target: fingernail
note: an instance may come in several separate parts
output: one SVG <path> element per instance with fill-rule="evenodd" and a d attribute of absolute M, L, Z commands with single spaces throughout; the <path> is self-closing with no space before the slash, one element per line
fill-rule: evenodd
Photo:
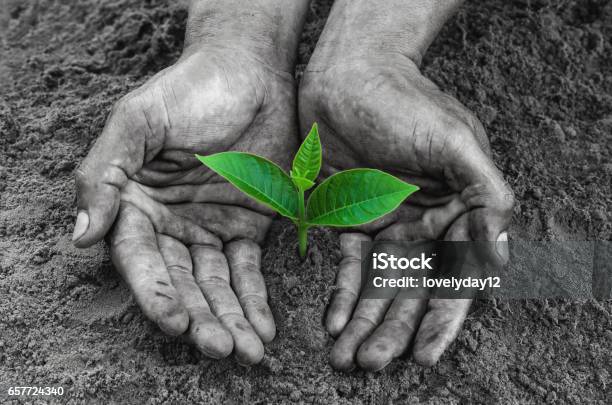
<path fill-rule="evenodd" d="M 501 258 L 504 264 L 508 262 L 509 258 L 508 236 L 507 232 L 502 232 L 498 237 L 496 243 L 496 249 L 498 254 Z"/>
<path fill-rule="evenodd" d="M 86 211 L 83 211 L 78 212 L 76 222 L 74 228 L 73 234 L 72 241 L 75 241 L 79 239 L 84 235 L 88 228 L 89 224 L 89 217 Z"/>

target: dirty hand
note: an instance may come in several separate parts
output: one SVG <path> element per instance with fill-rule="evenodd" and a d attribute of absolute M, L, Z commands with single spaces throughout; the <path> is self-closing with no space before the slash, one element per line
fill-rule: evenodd
<path fill-rule="evenodd" d="M 200 11 L 201 2 L 193 2 L 190 12 L 184 53 L 177 62 L 116 103 L 100 137 L 76 172 L 78 211 L 73 240 L 77 247 L 88 247 L 110 233 L 110 249 L 113 262 L 131 289 L 144 314 L 170 335 L 184 335 L 205 354 L 214 358 L 226 357 L 233 351 L 241 364 L 252 364 L 261 360 L 264 353 L 263 345 L 274 338 L 275 328 L 260 267 L 261 252 L 259 247 L 271 222 L 270 211 L 253 203 L 194 158 L 195 153 L 205 155 L 228 150 L 247 151 L 271 158 L 286 168 L 297 146 L 293 57 L 274 48 L 266 49 L 261 36 L 250 41 L 242 33 L 270 32 L 283 38 L 271 38 L 269 42 L 280 41 L 289 49 L 297 42 L 290 26 L 271 27 L 257 19 L 258 13 L 271 16 L 256 6 L 235 16 L 224 15 L 232 8 L 225 3 Z M 218 30 L 215 18 L 235 24 L 239 27 Z M 283 18 L 273 19 L 279 24 L 287 24 Z"/>
<path fill-rule="evenodd" d="M 445 94 L 419 72 L 419 64 L 423 53 L 446 17 L 454 10 L 458 2 L 394 1 L 337 0 L 304 76 L 299 96 L 300 116 L 304 129 L 314 121 L 319 123 L 325 158 L 324 175 L 355 167 L 379 168 L 419 186 L 420 190 L 392 215 L 365 228 L 364 232 L 375 235 L 378 240 L 404 240 L 443 239 L 453 241 L 499 241 L 489 255 L 500 262 L 506 261 L 505 240 L 513 203 L 512 192 L 491 160 L 488 141 L 479 120 L 455 99 Z M 418 363 L 428 366 L 434 365 L 458 333 L 469 309 L 470 300 L 416 299 L 359 299 L 360 283 L 360 242 L 370 238 L 364 233 L 341 236 L 342 261 L 337 278 L 337 289 L 328 310 L 326 325 L 331 334 L 339 337 L 332 350 L 331 364 L 338 369 L 350 369 L 357 364 L 366 370 L 379 370 L 404 352 L 414 339 L 413 356 Z M 405 36 L 400 33 L 410 27 Z"/>

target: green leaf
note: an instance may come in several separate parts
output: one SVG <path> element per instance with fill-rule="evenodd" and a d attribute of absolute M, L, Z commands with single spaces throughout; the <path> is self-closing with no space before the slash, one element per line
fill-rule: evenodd
<path fill-rule="evenodd" d="M 375 220 L 394 210 L 411 194 L 419 189 L 417 186 L 406 183 L 391 175 L 378 170 L 370 169 L 354 169 L 335 174 L 324 181 L 313 191 L 308 201 L 306 212 L 307 223 L 314 225 L 333 226 L 352 226 L 361 225 Z"/>
<path fill-rule="evenodd" d="M 298 211 L 298 193 L 291 179 L 280 167 L 266 159 L 253 154 L 238 152 L 223 152 L 207 156 L 195 155 L 202 163 L 226 179 L 232 184 L 252 198 L 268 206 L 283 216 L 293 219 L 297 219 Z"/>
<path fill-rule="evenodd" d="M 297 153 L 293 161 L 292 170 L 292 177 L 300 177 L 310 181 L 310 182 L 314 182 L 318 176 L 320 171 L 322 159 L 322 149 L 318 132 L 318 127 L 317 123 L 314 123 L 308 135 L 304 140 Z"/>
<path fill-rule="evenodd" d="M 312 188 L 315 184 L 314 182 L 308 179 L 301 177 L 293 176 L 292 174 L 291 178 L 298 189 L 305 190 Z"/>

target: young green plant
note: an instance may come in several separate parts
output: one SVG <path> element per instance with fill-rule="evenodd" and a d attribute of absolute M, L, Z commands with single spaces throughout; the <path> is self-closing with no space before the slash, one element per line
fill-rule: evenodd
<path fill-rule="evenodd" d="M 382 171 L 373 169 L 351 169 L 334 174 L 313 189 L 305 205 L 305 193 L 314 186 L 322 164 L 322 150 L 316 122 L 296 154 L 289 174 L 285 173 L 280 167 L 265 158 L 252 154 L 240 152 L 224 152 L 206 156 L 195 155 L 203 164 L 221 176 L 250 197 L 293 221 L 297 228 L 300 257 L 305 257 L 307 250 L 307 233 L 309 228 L 314 226 L 347 227 L 362 225 L 373 221 L 395 210 L 409 195 L 418 190 L 417 186 L 410 184 Z"/>

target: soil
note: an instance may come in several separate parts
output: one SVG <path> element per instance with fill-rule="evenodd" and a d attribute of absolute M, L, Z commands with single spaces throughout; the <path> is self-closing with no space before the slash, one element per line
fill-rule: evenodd
<path fill-rule="evenodd" d="M 332 289 L 339 256 L 337 232 L 322 230 L 313 231 L 309 259 L 301 264 L 294 253 L 295 233 L 288 223 L 276 222 L 265 246 L 264 271 L 279 332 L 261 364 L 247 369 L 230 360 L 211 361 L 180 340 L 166 336 L 142 316 L 128 290 L 113 269 L 103 242 L 88 250 L 75 250 L 69 241 L 75 216 L 72 172 L 97 137 L 113 102 L 178 57 L 182 44 L 186 12 L 180 3 L 157 0 L 2 0 L 0 20 L 0 402 L 7 402 L 6 389 L 13 385 L 64 386 L 65 396 L 51 401 L 134 403 L 247 402 L 385 403 L 390 402 L 429 403 L 609 403 L 612 393 L 612 300 L 569 301 L 565 300 L 477 301 L 458 338 L 435 367 L 425 370 L 406 356 L 377 373 L 332 371 L 327 359 L 333 341 L 322 328 L 322 317 Z M 612 160 L 612 2 L 607 0 L 568 0 L 560 2 L 537 0 L 493 0 L 467 3 L 438 36 L 423 64 L 424 73 L 478 114 L 489 133 L 496 160 L 515 191 L 518 200 L 511 230 L 512 237 L 530 240 L 610 240 L 612 232 L 611 194 Z M 331 6 L 331 1 L 314 0 L 300 49 L 300 70 L 305 66 Z"/>

